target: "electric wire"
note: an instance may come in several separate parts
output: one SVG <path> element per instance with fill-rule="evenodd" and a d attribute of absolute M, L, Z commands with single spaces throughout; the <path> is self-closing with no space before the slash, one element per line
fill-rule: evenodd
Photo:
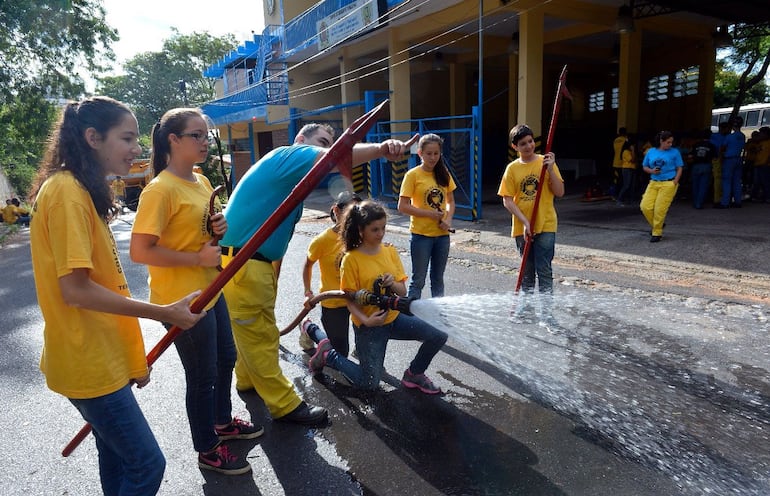
<path fill-rule="evenodd" d="M 287 92 L 293 99 L 314 94 L 331 89 L 384 72 L 400 65 L 425 56 L 466 39 L 475 36 L 500 24 L 504 24 L 526 12 L 544 6 L 553 0 L 545 0 L 534 6 L 516 12 L 480 29 L 476 29 L 462 36 L 432 47 L 398 62 L 390 63 L 391 59 L 417 49 L 434 41 L 458 31 L 473 23 L 477 23 L 479 19 L 472 19 L 451 28 L 445 30 L 425 40 L 413 44 L 393 54 L 389 54 L 377 60 L 327 79 L 313 83 Z M 277 79 L 287 76 L 290 71 L 294 71 L 318 58 L 328 56 L 330 52 L 361 32 L 369 30 L 376 21 L 372 22 L 344 39 L 292 66 L 277 72 L 261 80 L 258 84 L 266 84 Z M 390 22 L 412 13 L 432 0 L 425 0 L 420 3 L 410 7 L 393 19 L 389 16 L 410 3 L 399 5 L 377 18 L 377 23 L 387 17 Z M 484 14 L 485 18 L 502 10 L 508 10 L 520 0 L 499 6 Z M 243 106 L 244 101 L 221 103 L 212 102 L 207 105 L 226 106 Z M 352 76 L 388 61 L 388 66 L 369 71 L 355 77 Z M 302 117 L 304 112 L 294 114 L 293 118 Z M 313 38 L 309 38 L 299 45 L 309 42 Z M 272 100 L 268 100 L 264 104 L 270 104 Z M 308 113 L 318 113 L 313 110 Z"/>

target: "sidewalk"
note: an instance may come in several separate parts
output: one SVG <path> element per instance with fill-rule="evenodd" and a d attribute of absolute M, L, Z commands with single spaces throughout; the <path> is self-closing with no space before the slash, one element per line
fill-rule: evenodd
<path fill-rule="evenodd" d="M 663 240 L 655 244 L 649 243 L 650 229 L 636 203 L 621 207 L 611 200 L 592 202 L 582 202 L 582 195 L 572 194 L 557 200 L 556 207 L 559 219 L 556 258 L 577 259 L 588 257 L 604 260 L 608 264 L 630 261 L 658 268 L 662 265 L 670 264 L 673 272 L 682 271 L 684 266 L 694 272 L 726 271 L 732 273 L 736 284 L 740 284 L 740 279 L 748 275 L 754 278 L 766 279 L 770 289 L 770 204 L 744 203 L 743 208 L 723 210 L 708 208 L 696 211 L 687 200 L 675 201 L 668 214 Z M 457 232 L 452 235 L 454 244 L 475 243 L 491 249 L 510 253 L 515 243 L 510 237 L 511 221 L 499 198 L 488 195 L 482 205 L 482 220 L 472 222 L 454 219 L 453 224 Z M 305 207 L 322 215 L 327 212 L 332 201 L 326 190 L 315 190 L 305 202 Z M 408 233 L 409 218 L 390 208 L 388 229 Z"/>

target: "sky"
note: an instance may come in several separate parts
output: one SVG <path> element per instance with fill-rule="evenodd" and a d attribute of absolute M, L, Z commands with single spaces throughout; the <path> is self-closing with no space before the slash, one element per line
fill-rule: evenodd
<path fill-rule="evenodd" d="M 149 51 L 160 51 L 164 39 L 171 37 L 171 28 L 175 27 L 183 34 L 206 31 L 216 36 L 232 33 L 239 43 L 251 38 L 251 30 L 260 35 L 264 27 L 262 0 L 171 0 L 103 0 L 108 24 L 119 31 L 120 40 L 112 46 L 117 56 L 118 65 L 139 53 Z"/>

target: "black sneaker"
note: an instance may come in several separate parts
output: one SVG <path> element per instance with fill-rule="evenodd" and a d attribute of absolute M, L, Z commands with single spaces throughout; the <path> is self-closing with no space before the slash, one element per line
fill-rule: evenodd
<path fill-rule="evenodd" d="M 205 469 L 210 470 L 227 475 L 237 475 L 244 474 L 251 471 L 251 466 L 245 459 L 241 459 L 230 452 L 226 445 L 220 443 L 211 451 L 207 453 L 199 453 L 198 458 L 199 467 Z"/>
<path fill-rule="evenodd" d="M 293 423 L 302 425 L 315 426 L 326 424 L 328 420 L 328 411 L 321 407 L 315 406 L 311 406 L 302 401 L 299 406 L 289 413 L 274 420 L 279 421 Z"/>
<path fill-rule="evenodd" d="M 655 235 L 651 236 L 650 241 L 652 243 L 656 243 L 661 241 L 662 237 L 660 236 L 653 236 Z"/>
<path fill-rule="evenodd" d="M 230 423 L 225 428 L 215 428 L 216 433 L 220 441 L 239 439 L 253 439 L 261 436 L 264 432 L 264 428 L 261 426 L 256 426 L 235 416 Z"/>

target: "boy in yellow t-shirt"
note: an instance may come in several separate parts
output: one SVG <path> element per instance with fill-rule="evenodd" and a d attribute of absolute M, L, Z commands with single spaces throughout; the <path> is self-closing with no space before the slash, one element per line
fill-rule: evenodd
<path fill-rule="evenodd" d="M 552 279 L 551 263 L 554 255 L 555 239 L 557 228 L 557 217 L 553 199 L 564 195 L 564 183 L 552 153 L 545 155 L 535 154 L 534 132 L 526 125 L 517 125 L 510 131 L 511 147 L 520 154 L 519 158 L 509 164 L 504 173 L 498 192 L 503 199 L 503 204 L 512 216 L 512 235 L 515 239 L 517 247 L 522 255 L 527 237 L 532 243 L 528 258 L 524 263 L 522 289 L 527 292 L 534 292 L 536 274 L 540 293 L 552 293 Z M 534 211 L 538 188 L 542 188 L 534 227 L 530 223 Z M 543 185 L 538 184 L 542 167 L 546 167 Z"/>

